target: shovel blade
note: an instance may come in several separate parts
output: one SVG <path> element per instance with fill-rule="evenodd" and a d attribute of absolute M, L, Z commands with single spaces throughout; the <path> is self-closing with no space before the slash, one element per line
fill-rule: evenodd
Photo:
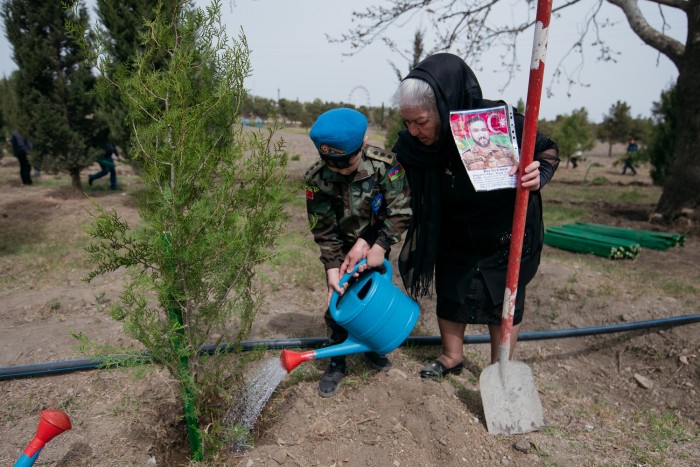
<path fill-rule="evenodd" d="M 526 433 L 538 430 L 545 425 L 543 409 L 541 403 L 530 368 L 523 362 L 505 360 L 490 365 L 481 372 L 480 379 L 480 389 L 487 428 L 490 434 L 513 434 Z"/>

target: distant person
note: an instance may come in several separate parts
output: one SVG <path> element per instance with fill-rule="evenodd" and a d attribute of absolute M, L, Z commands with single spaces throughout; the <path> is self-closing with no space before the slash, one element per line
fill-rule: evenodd
<path fill-rule="evenodd" d="M 632 171 L 632 176 L 637 175 L 637 171 L 633 165 L 634 159 L 638 150 L 638 146 L 635 138 L 630 139 L 627 149 L 624 162 L 624 166 L 622 171 L 622 175 L 625 175 L 628 168 Z"/>
<path fill-rule="evenodd" d="M 108 174 L 110 175 L 110 190 L 117 190 L 117 177 L 114 158 L 120 160 L 121 158 L 117 149 L 107 137 L 104 142 L 104 152 L 102 157 L 97 161 L 102 170 L 88 176 L 88 183 L 91 187 L 94 181 Z"/>
<path fill-rule="evenodd" d="M 582 158 L 583 154 L 580 144 L 577 144 L 577 149 L 574 153 L 570 158 L 571 163 L 574 169 L 576 169 L 578 165 L 579 160 Z"/>
<path fill-rule="evenodd" d="M 490 133 L 487 127 L 486 122 L 482 117 L 476 116 L 468 120 L 467 124 L 469 133 L 475 144 L 462 154 L 462 158 L 468 170 L 480 170 L 490 168 L 505 167 L 509 167 L 517 164 L 517 159 L 512 149 L 506 146 L 491 142 L 490 137 Z"/>
<path fill-rule="evenodd" d="M 321 158 L 305 172 L 307 211 L 314 240 L 318 244 L 327 279 L 327 306 L 334 291 L 343 294 L 339 282 L 347 265 L 348 257 L 354 257 L 353 265 L 359 259 L 366 258 L 368 268 L 382 265 L 392 245 L 400 241 L 402 233 L 406 230 L 411 216 L 409 191 L 403 169 L 396 159 L 396 155 L 383 149 L 366 144 L 367 120 L 363 114 L 351 108 L 337 108 L 321 114 L 311 128 L 309 134 Z M 319 394 L 323 397 L 333 397 L 346 373 L 346 356 L 332 357 L 319 382 Z M 339 344 L 348 337 L 348 331 L 337 323 L 327 309 L 324 316 L 331 345 Z M 367 351 L 364 355 L 368 363 L 377 370 L 388 371 L 392 365 L 388 357 Z"/>
<path fill-rule="evenodd" d="M 20 166 L 20 175 L 23 185 L 32 185 L 31 172 L 31 166 L 28 160 L 28 155 L 32 147 L 30 142 L 20 134 L 18 130 L 15 129 L 11 134 L 10 141 L 14 156 L 18 159 Z"/>

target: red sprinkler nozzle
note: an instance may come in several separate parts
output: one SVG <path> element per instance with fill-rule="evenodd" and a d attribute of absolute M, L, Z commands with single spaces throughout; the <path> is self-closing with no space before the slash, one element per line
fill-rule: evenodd
<path fill-rule="evenodd" d="M 67 414 L 58 410 L 43 410 L 40 415 L 40 419 L 36 433 L 34 437 L 24 450 L 23 455 L 27 457 L 26 461 L 35 460 L 38 453 L 50 440 L 64 432 L 71 429 L 71 421 Z M 21 463 L 15 465 L 26 465 Z"/>
<path fill-rule="evenodd" d="M 281 352 L 280 359 L 282 365 L 288 373 L 292 371 L 296 366 L 305 361 L 311 360 L 315 358 L 315 355 L 313 351 L 300 352 L 296 352 L 285 349 Z"/>

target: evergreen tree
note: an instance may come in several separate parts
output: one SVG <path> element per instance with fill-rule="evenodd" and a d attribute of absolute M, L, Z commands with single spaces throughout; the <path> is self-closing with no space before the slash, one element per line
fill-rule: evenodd
<path fill-rule="evenodd" d="M 274 100 L 268 98 L 253 96 L 247 96 L 241 110 L 243 115 L 254 119 L 256 118 L 265 119 L 275 112 L 276 105 Z"/>
<path fill-rule="evenodd" d="M 258 265 L 268 258 L 284 219 L 285 186 L 281 143 L 270 144 L 275 129 L 246 131 L 238 122 L 245 97 L 244 79 L 250 75 L 250 53 L 244 38 L 229 40 L 221 23 L 219 0 L 205 10 L 191 8 L 188 1 L 183 0 L 159 8 L 145 35 L 144 49 L 130 70 L 121 66 L 111 82 L 122 91 L 127 107 L 127 120 L 134 129 L 131 155 L 141 168 L 144 187 L 139 208 L 140 226 L 134 230 L 114 213 L 98 207 L 89 232 L 97 241 L 86 249 L 95 268 L 86 279 L 123 267 L 132 274 L 111 316 L 123 322 L 125 330 L 149 351 L 154 363 L 164 366 L 179 383 L 192 456 L 196 461 L 216 451 L 224 437 L 233 433 L 223 420 L 237 389 L 237 356 L 228 354 L 202 355 L 199 351 L 204 344 L 222 342 L 236 345 L 248 336 L 261 300 L 252 282 Z M 88 42 L 96 58 L 104 56 L 98 45 Z M 108 62 L 102 61 L 99 66 L 102 73 L 110 72 Z"/>
<path fill-rule="evenodd" d="M 302 121 L 302 126 L 306 127 L 310 127 L 316 120 L 321 114 L 328 110 L 328 106 L 324 102 L 317 98 L 310 103 L 306 103 L 305 108 L 305 113 L 304 118 Z"/>
<path fill-rule="evenodd" d="M 132 68 L 138 54 L 143 51 L 142 36 L 146 29 L 146 23 L 153 19 L 157 0 L 97 0 L 97 15 L 104 30 L 107 62 L 105 80 L 114 81 L 116 72 L 120 67 L 124 67 L 128 70 Z M 109 92 L 99 92 L 100 102 L 100 114 L 109 127 L 112 139 L 122 150 L 127 155 L 130 148 L 130 136 L 131 130 L 125 122 L 126 114 L 126 103 L 122 101 L 121 91 L 115 86 L 106 86 Z M 174 0 L 160 0 L 166 6 Z"/>
<path fill-rule="evenodd" d="M 407 58 L 410 56 L 410 60 L 408 62 L 407 72 L 409 72 L 419 64 L 425 54 L 424 33 L 419 29 L 417 29 L 414 34 L 412 49 L 401 52 L 401 55 Z M 404 78 L 406 74 L 399 69 L 399 67 L 390 61 L 389 63 L 393 70 L 399 83 Z M 398 50 L 398 46 L 392 41 L 387 41 L 387 43 L 393 50 Z"/>
<path fill-rule="evenodd" d="M 650 117 L 643 117 L 639 115 L 632 120 L 631 136 L 636 138 L 639 144 L 640 140 L 645 146 L 649 142 L 651 137 L 654 125 L 654 119 Z M 652 116 L 654 112 L 652 108 Z"/>
<path fill-rule="evenodd" d="M 72 12 L 65 11 L 61 2 L 38 0 L 6 0 L 2 7 L 2 14 L 8 39 L 13 48 L 13 58 L 18 67 L 18 77 L 15 90 L 19 112 L 17 116 L 17 127 L 33 144 L 30 160 L 32 165 L 51 172 L 64 171 L 69 173 L 74 189 L 82 191 L 80 172 L 94 162 L 103 150 L 95 139 L 104 125 L 96 115 L 96 100 L 92 91 L 95 85 L 95 78 L 88 63 L 84 61 L 78 42 L 69 37 L 65 27 L 66 20 L 88 21 L 87 11 L 83 4 Z"/>
<path fill-rule="evenodd" d="M 379 107 L 372 107 L 370 110 L 372 116 L 371 121 L 376 125 L 383 129 L 386 129 L 385 126 L 386 109 L 385 108 L 384 103 Z"/>
<path fill-rule="evenodd" d="M 288 100 L 284 98 L 281 98 L 278 103 L 279 111 L 280 115 L 284 118 L 285 122 L 297 122 L 301 121 L 304 113 L 304 105 L 297 100 L 295 101 Z"/>
<path fill-rule="evenodd" d="M 9 137 L 13 129 L 17 128 L 18 113 L 17 100 L 15 90 L 18 77 L 18 73 L 15 69 L 12 73 L 9 78 L 4 78 L 0 79 L 0 131 L 5 135 Z"/>
<path fill-rule="evenodd" d="M 558 116 L 551 134 L 552 139 L 557 143 L 561 157 L 567 159 L 567 166 L 573 154 L 577 151 L 583 151 L 593 149 L 595 142 L 591 125 L 588 120 L 587 110 L 584 107 L 574 111 L 568 116 Z"/>
<path fill-rule="evenodd" d="M 398 111 L 392 113 L 385 124 L 387 131 L 384 143 L 386 148 L 392 148 L 398 139 L 398 133 L 406 127 L 400 113 Z M 409 72 L 417 66 L 425 56 L 424 33 L 419 29 L 414 32 L 414 38 L 410 55 L 411 58 L 407 68 Z M 391 64 L 397 77 L 399 83 L 405 76 L 392 62 Z"/>
<path fill-rule="evenodd" d="M 678 97 L 675 85 L 661 94 L 660 101 L 654 103 L 652 112 L 654 116 L 655 124 L 652 129 L 650 141 L 646 148 L 642 150 L 642 156 L 650 160 L 652 167 L 650 174 L 655 185 L 663 185 L 665 181 L 672 163 L 674 151 L 676 143 L 677 125 L 677 115 L 676 111 Z"/>
<path fill-rule="evenodd" d="M 632 137 L 633 127 L 633 120 L 630 114 L 630 106 L 625 102 L 618 101 L 610 107 L 609 112 L 604 118 L 602 123 L 598 126 L 598 138 L 608 143 L 609 147 L 608 157 L 612 157 L 612 147 L 614 143 L 626 143 Z"/>
<path fill-rule="evenodd" d="M 537 130 L 542 133 L 546 135 L 551 137 L 553 134 L 557 124 L 559 122 L 566 117 L 559 115 L 554 119 L 556 120 L 538 119 Z M 592 124 L 592 128 L 596 125 Z"/>

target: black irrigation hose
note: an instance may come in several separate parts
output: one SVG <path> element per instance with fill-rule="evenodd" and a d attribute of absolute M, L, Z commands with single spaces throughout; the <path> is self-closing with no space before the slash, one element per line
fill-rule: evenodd
<path fill-rule="evenodd" d="M 6 367 L 0 367 L 0 381 L 35 376 L 46 376 L 70 372 L 102 368 L 111 363 L 116 365 L 130 361 L 150 363 L 151 359 L 146 351 L 136 355 L 115 355 L 104 357 L 58 361 Z M 585 328 L 529 332 L 521 333 L 518 337 L 518 341 L 531 341 L 597 335 L 657 328 L 667 328 L 700 322 L 700 314 L 692 314 L 661 319 Z M 303 338 L 268 340 L 242 341 L 238 347 L 232 344 L 204 345 L 199 352 L 211 355 L 218 352 L 249 351 L 257 349 L 319 348 L 329 343 L 328 338 Z M 438 336 L 410 336 L 401 346 L 440 345 L 442 339 Z M 464 344 L 480 344 L 490 342 L 489 335 L 465 335 Z"/>

